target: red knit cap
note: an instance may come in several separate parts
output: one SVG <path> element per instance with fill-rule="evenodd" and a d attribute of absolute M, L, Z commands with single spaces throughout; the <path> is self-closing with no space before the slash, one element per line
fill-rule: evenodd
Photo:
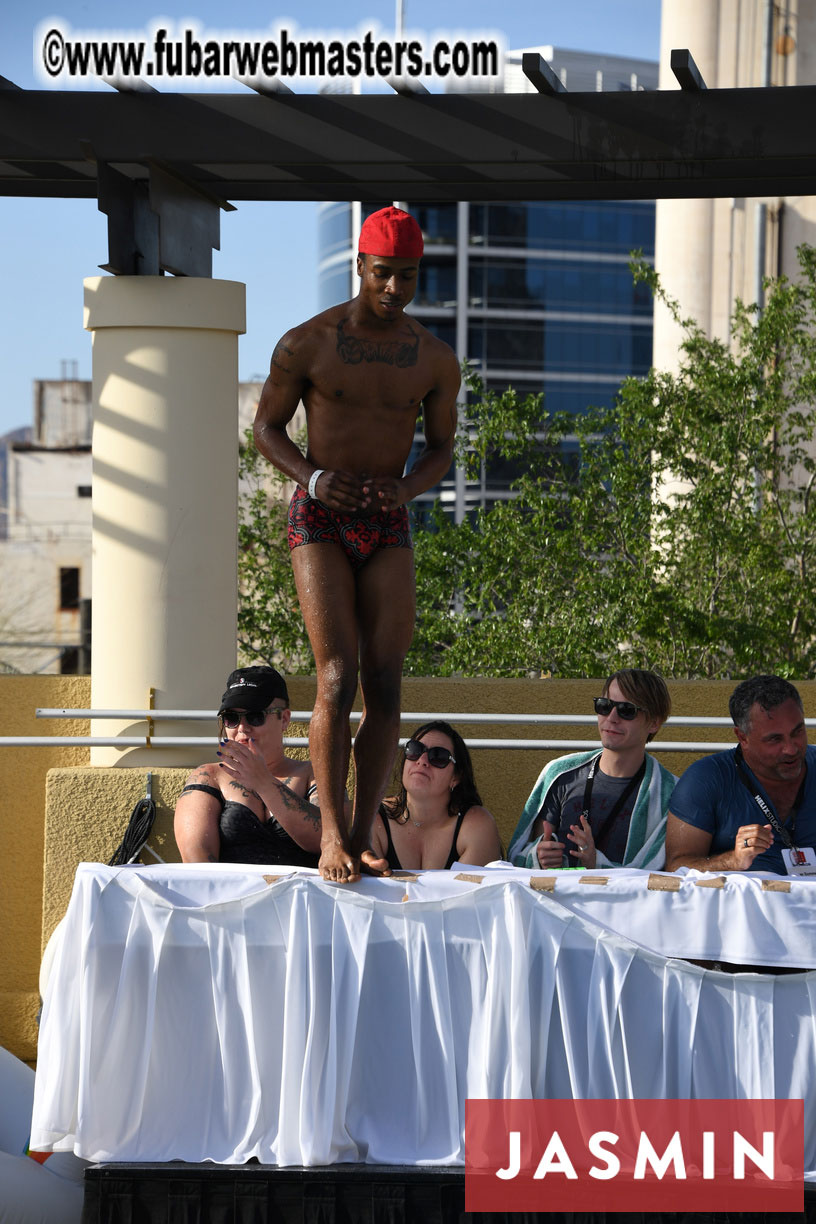
<path fill-rule="evenodd" d="M 409 213 L 394 207 L 386 207 L 368 216 L 361 229 L 358 247 L 359 254 L 371 254 L 376 256 L 412 259 L 422 257 L 424 248 L 421 230 L 416 220 Z"/>

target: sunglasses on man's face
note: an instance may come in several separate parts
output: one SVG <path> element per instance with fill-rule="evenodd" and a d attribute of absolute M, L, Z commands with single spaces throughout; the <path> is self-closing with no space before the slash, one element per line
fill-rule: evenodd
<path fill-rule="evenodd" d="M 419 740 L 411 739 L 406 742 L 404 749 L 405 759 L 411 761 L 419 760 L 423 754 L 427 754 L 429 765 L 442 770 L 449 764 L 456 764 L 453 754 L 447 748 L 438 745 L 432 746 L 427 746 Z"/>
<path fill-rule="evenodd" d="M 229 709 L 222 711 L 221 716 L 225 727 L 231 729 L 237 728 L 242 720 L 249 726 L 255 728 L 262 726 L 268 717 L 274 717 L 281 718 L 284 711 L 279 706 L 261 711 L 250 711 Z"/>
<path fill-rule="evenodd" d="M 596 714 L 603 716 L 607 716 L 611 713 L 613 708 L 617 709 L 618 715 L 622 720 L 631 721 L 635 719 L 638 712 L 648 712 L 630 701 L 615 701 L 607 697 L 598 697 L 593 700 Z"/>

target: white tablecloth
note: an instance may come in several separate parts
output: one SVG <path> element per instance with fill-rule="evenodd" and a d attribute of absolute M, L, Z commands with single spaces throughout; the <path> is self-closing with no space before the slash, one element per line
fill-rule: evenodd
<path fill-rule="evenodd" d="M 816 1181 L 816 973 L 782 976 L 712 973 L 671 957 L 816 963 L 816 891 L 812 882 L 791 880 L 790 893 L 762 891 L 761 879 L 729 875 L 723 889 L 700 887 L 689 874 L 675 893 L 648 889 L 648 872 L 559 873 L 552 893 L 531 889 L 529 872 L 467 869 L 477 880 L 458 880 L 456 870 L 338 888 L 289 869 L 214 866 L 113 868 L 84 863 L 79 870 L 46 992 L 41 1027 L 31 1146 L 36 1150 L 68 1150 L 94 1161 L 203 1161 L 317 1165 L 341 1161 L 462 1164 L 465 1099 L 469 1097 L 803 1097 L 805 1104 L 805 1167 Z M 581 876 L 602 876 L 608 883 L 591 885 Z"/>

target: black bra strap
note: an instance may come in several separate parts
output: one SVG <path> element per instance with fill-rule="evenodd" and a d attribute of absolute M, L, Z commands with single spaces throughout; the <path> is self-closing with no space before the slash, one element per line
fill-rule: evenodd
<path fill-rule="evenodd" d="M 204 784 L 186 784 L 182 790 L 181 795 L 193 791 L 202 791 L 218 799 L 221 805 L 222 809 L 225 805 L 225 800 L 222 794 L 217 788 Z"/>

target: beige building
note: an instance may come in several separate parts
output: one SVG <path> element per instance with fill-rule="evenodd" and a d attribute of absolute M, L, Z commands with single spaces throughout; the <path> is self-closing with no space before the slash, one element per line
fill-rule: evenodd
<path fill-rule="evenodd" d="M 761 199 L 729 198 L 694 200 L 661 200 L 657 202 L 655 264 L 669 296 L 679 301 L 683 315 L 693 317 L 709 335 L 727 341 L 734 301 L 761 302 L 762 276 L 797 275 L 796 248 L 803 242 L 816 243 L 816 197 L 773 197 Z M 671 49 L 688 48 L 708 88 L 736 88 L 811 85 L 816 83 L 816 0 L 663 0 L 659 89 L 680 88 L 670 68 Z M 658 369 L 676 370 L 680 334 L 664 307 L 655 309 L 653 363 Z"/>
<path fill-rule="evenodd" d="M 76 673 L 80 668 L 82 606 L 90 597 L 91 561 L 91 407 L 90 383 L 68 378 L 34 383 L 34 421 L 31 441 L 13 441 L 6 446 L 4 528 L 0 542 L 0 669 L 20 673 Z"/>

